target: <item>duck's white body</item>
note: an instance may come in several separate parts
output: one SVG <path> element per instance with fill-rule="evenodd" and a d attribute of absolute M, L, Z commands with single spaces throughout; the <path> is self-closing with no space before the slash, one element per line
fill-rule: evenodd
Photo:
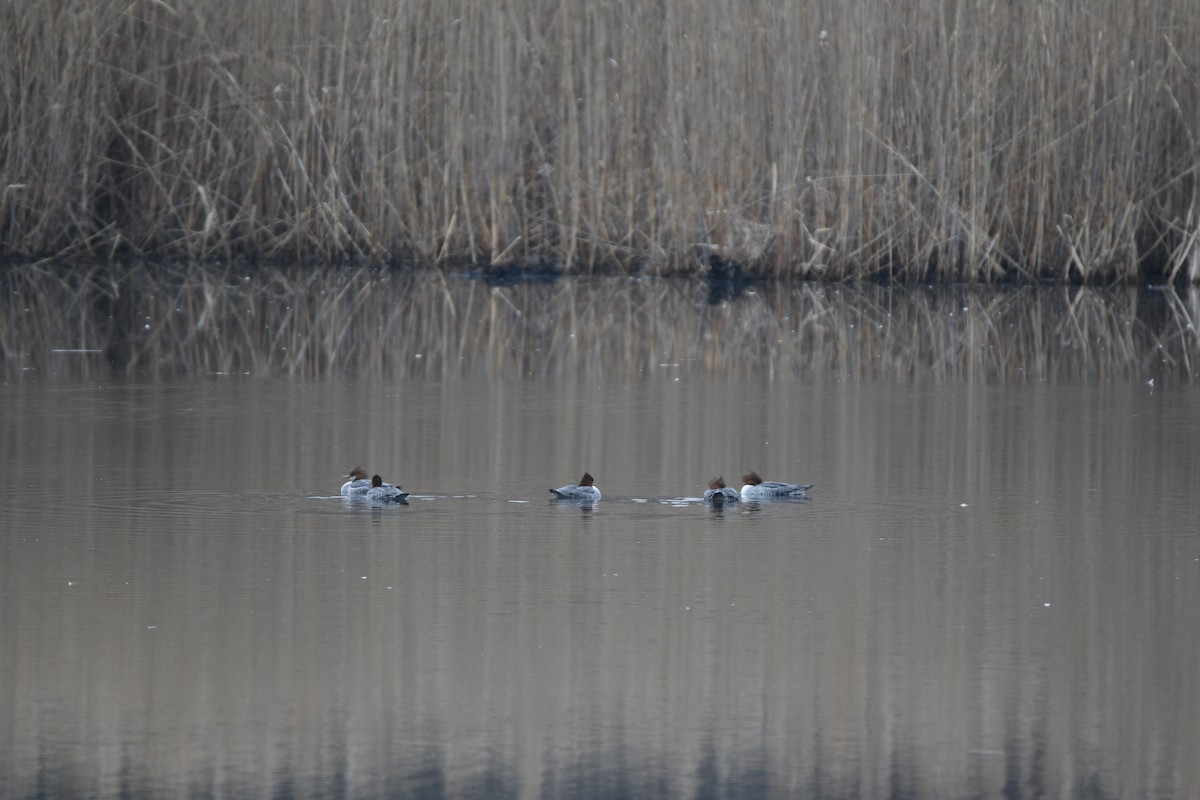
<path fill-rule="evenodd" d="M 401 488 L 392 484 L 383 482 L 378 474 L 369 480 L 367 474 L 363 468 L 357 466 L 342 478 L 348 479 L 342 486 L 340 490 L 341 495 L 351 497 L 365 497 L 375 500 L 401 500 L 408 496 L 408 492 L 403 492 Z"/>
<path fill-rule="evenodd" d="M 567 499 L 588 500 L 595 501 L 601 499 L 601 493 L 599 489 L 594 486 L 582 486 L 574 484 L 569 484 L 558 488 L 549 490 L 559 499 Z"/>
<path fill-rule="evenodd" d="M 569 499 L 589 501 L 597 501 L 601 499 L 601 492 L 594 484 L 594 479 L 589 473 L 585 473 L 578 484 L 570 484 L 554 489 L 548 490 L 558 499 Z"/>
<path fill-rule="evenodd" d="M 370 480 L 366 478 L 366 473 L 359 470 L 357 473 L 353 471 L 343 478 L 350 478 L 341 486 L 340 493 L 346 496 L 351 496 L 364 495 L 370 490 L 371 486 Z M 361 478 L 357 476 L 361 474 Z"/>
<path fill-rule="evenodd" d="M 813 484 L 798 484 L 773 481 L 763 481 L 754 471 L 742 477 L 745 483 L 740 492 L 742 500 L 763 500 L 788 497 L 803 497 L 808 489 L 812 488 Z"/>
<path fill-rule="evenodd" d="M 705 492 L 703 497 L 705 502 L 715 505 L 722 505 L 727 502 L 736 502 L 741 498 L 736 490 L 726 485 L 723 478 L 719 477 L 710 481 L 709 487 Z"/>
<path fill-rule="evenodd" d="M 370 487 L 365 494 L 366 498 L 373 501 L 384 502 L 406 502 L 409 493 L 405 492 L 399 487 L 389 483 L 384 483 L 380 476 L 376 475 L 372 478 Z"/>

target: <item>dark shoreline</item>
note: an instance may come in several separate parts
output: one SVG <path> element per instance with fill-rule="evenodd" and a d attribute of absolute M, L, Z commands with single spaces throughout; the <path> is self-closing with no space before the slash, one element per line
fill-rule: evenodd
<path fill-rule="evenodd" d="M 252 273 L 264 270 L 343 273 L 361 270 L 386 274 L 431 273 L 482 281 L 494 285 L 549 282 L 569 278 L 647 278 L 698 281 L 710 286 L 744 287 L 759 284 L 810 283 L 824 285 L 865 285 L 905 287 L 952 287 L 965 286 L 1018 288 L 1036 286 L 1065 288 L 1135 286 L 1150 288 L 1173 286 L 1182 290 L 1192 285 L 1181 272 L 1169 281 L 1161 270 L 1148 270 L 1132 275 L 1110 276 L 1071 274 L 1065 279 L 1046 274 L 1035 280 L 1023 280 L 1011 272 L 986 281 L 916 279 L 903 270 L 891 273 L 879 272 L 839 279 L 774 273 L 722 258 L 695 259 L 692 268 L 661 271 L 612 263 L 595 264 L 583 271 L 543 258 L 524 263 L 513 261 L 490 265 L 465 259 L 452 259 L 433 265 L 407 260 L 380 260 L 357 257 L 341 259 L 314 258 L 303 261 L 247 256 L 224 259 L 197 260 L 164 256 L 127 254 L 107 259 L 76 256 L 10 257 L 0 258 L 0 276 L 13 269 L 53 269 L 85 275 L 96 269 L 132 270 L 150 264 L 170 272 L 200 267 L 209 271 L 240 270 Z"/>

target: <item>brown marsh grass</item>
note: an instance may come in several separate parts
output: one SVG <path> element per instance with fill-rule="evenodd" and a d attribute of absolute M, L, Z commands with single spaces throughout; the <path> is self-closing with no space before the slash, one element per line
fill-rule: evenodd
<path fill-rule="evenodd" d="M 808 381 L 875 380 L 962 380 L 978 382 L 1192 383 L 1200 374 L 1200 291 L 1193 288 L 996 287 L 910 288 L 811 282 L 774 282 L 748 288 L 733 299 L 713 304 L 705 282 L 654 278 L 568 278 L 552 282 L 495 286 L 437 271 L 226 269 L 105 265 L 88 268 L 11 267 L 7 273 L 8 302 L 0 306 L 0 353 L 9 381 L 24 374 L 73 376 L 246 374 L 318 379 L 345 376 L 445 379 L 461 377 L 632 379 L 703 374 L 750 380 L 784 378 Z"/>
<path fill-rule="evenodd" d="M 657 275 L 703 270 L 713 256 L 759 275 L 932 281 L 1043 280 L 1101 282 L 1147 277 L 1200 282 L 1200 5 L 1193 0 L 1050 2 L 691 0 L 676 2 L 521 0 L 474 2 L 216 0 L 195 5 L 161 0 L 15 0 L 0 4 L 0 256 L 15 259 L 153 254 L 195 260 L 249 258 L 285 262 L 556 264 L 580 273 L 608 270 Z"/>

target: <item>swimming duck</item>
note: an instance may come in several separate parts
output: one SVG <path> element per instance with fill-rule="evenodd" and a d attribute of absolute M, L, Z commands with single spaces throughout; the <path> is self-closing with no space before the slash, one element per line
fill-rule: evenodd
<path fill-rule="evenodd" d="M 370 487 L 365 494 L 368 499 L 373 500 L 387 502 L 398 502 L 405 503 L 409 493 L 402 491 L 401 487 L 383 482 L 381 476 L 375 474 L 370 481 Z"/>
<path fill-rule="evenodd" d="M 734 489 L 727 486 L 722 477 L 719 476 L 710 480 L 709 487 L 704 494 L 704 502 L 716 505 L 722 505 L 726 502 L 735 502 L 740 499 L 738 492 Z"/>
<path fill-rule="evenodd" d="M 796 484 L 773 481 L 763 481 L 756 472 L 751 472 L 743 476 L 744 485 L 741 490 L 741 499 L 746 500 L 758 500 L 789 497 L 803 497 L 806 491 L 812 488 L 813 484 Z"/>
<path fill-rule="evenodd" d="M 601 492 L 594 484 L 594 478 L 589 473 L 585 472 L 578 484 L 570 484 L 554 489 L 548 490 L 558 499 L 568 499 L 598 501 L 601 497 Z"/>
<path fill-rule="evenodd" d="M 343 495 L 364 495 L 371 489 L 371 481 L 368 479 L 367 474 L 361 466 L 357 466 L 352 469 L 346 475 L 342 476 L 347 481 L 341 486 L 340 493 Z"/>

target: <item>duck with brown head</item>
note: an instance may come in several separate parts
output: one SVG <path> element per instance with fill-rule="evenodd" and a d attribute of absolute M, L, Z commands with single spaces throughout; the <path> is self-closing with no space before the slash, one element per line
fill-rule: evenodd
<path fill-rule="evenodd" d="M 570 484 L 554 489 L 549 490 L 555 497 L 551 499 L 566 499 L 590 501 L 598 501 L 601 497 L 600 490 L 595 485 L 594 478 L 586 471 L 577 484 Z"/>
<path fill-rule="evenodd" d="M 375 474 L 371 480 L 371 485 L 366 494 L 367 499 L 374 501 L 407 504 L 408 493 L 403 491 L 400 487 L 383 482 L 381 476 Z"/>
<path fill-rule="evenodd" d="M 704 494 L 704 501 L 713 505 L 723 505 L 727 502 L 737 502 L 739 499 L 739 494 L 735 489 L 728 487 L 720 475 L 710 480 L 709 487 Z"/>
<path fill-rule="evenodd" d="M 394 497 L 398 494 L 406 497 L 407 493 L 402 492 L 399 487 L 392 484 L 383 482 L 381 477 L 376 475 L 371 479 L 367 479 L 367 472 L 360 466 L 356 466 L 345 475 L 341 477 L 347 481 L 341 486 L 340 494 L 344 496 L 368 496 L 379 499 L 385 496 Z"/>
<path fill-rule="evenodd" d="M 764 481 L 756 472 L 752 471 L 743 476 L 743 486 L 741 490 L 741 500 L 760 500 L 804 497 L 807 490 L 812 488 L 813 484 L 799 484 L 774 481 Z"/>
<path fill-rule="evenodd" d="M 368 479 L 366 471 L 360 466 L 354 466 L 347 474 L 341 477 L 347 481 L 341 486 L 340 493 L 346 496 L 365 495 L 371 487 L 371 481 Z"/>

